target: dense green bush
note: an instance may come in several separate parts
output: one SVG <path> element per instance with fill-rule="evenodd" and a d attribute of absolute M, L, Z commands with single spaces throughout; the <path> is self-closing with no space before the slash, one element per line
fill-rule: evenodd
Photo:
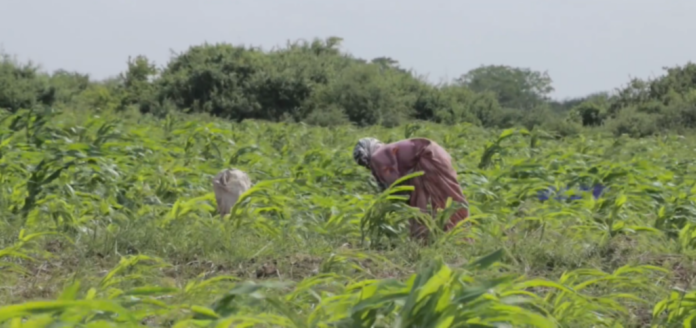
<path fill-rule="evenodd" d="M 0 108 L 7 109 L 14 112 L 22 108 L 30 108 L 40 104 L 51 105 L 55 101 L 56 93 L 50 82 L 50 77 L 46 74 L 39 73 L 39 67 L 30 62 L 25 64 L 20 63 L 6 54 L 0 52 Z"/>
<path fill-rule="evenodd" d="M 554 84 L 548 73 L 501 65 L 481 66 L 463 74 L 452 82 L 434 85 L 411 71 L 401 68 L 396 60 L 385 56 L 368 60 L 357 58 L 340 50 L 341 38 L 331 37 L 290 43 L 284 47 L 265 51 L 257 47 L 219 43 L 196 45 L 172 57 L 170 61 L 160 67 L 144 56 L 129 58 L 123 74 L 106 81 L 93 81 L 85 74 L 61 70 L 51 73 L 43 72 L 33 63 L 21 63 L 2 53 L 0 64 L 0 108 L 12 110 L 45 106 L 76 106 L 87 110 L 118 109 L 134 109 L 157 116 L 163 116 L 173 111 L 208 114 L 238 121 L 253 119 L 304 123 L 323 126 L 333 126 L 346 124 L 396 126 L 412 120 L 426 120 L 446 124 L 468 123 L 483 127 L 505 128 L 520 126 L 530 129 L 542 127 L 560 136 L 575 135 L 584 127 L 605 129 L 616 135 L 627 134 L 638 137 L 658 133 L 681 133 L 696 127 L 696 64 L 665 68 L 666 76 L 651 80 L 634 79 L 612 94 L 601 93 L 560 101 L 548 98 Z"/>

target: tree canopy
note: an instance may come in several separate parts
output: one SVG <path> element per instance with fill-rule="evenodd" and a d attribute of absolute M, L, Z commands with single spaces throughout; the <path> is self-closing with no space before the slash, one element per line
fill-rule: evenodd
<path fill-rule="evenodd" d="M 223 43 L 195 45 L 175 55 L 164 65 L 157 65 L 143 55 L 128 58 L 123 74 L 105 81 L 94 81 L 85 74 L 61 70 L 51 73 L 43 72 L 34 63 L 21 63 L 4 53 L 0 59 L 0 107 L 11 111 L 42 106 L 82 106 L 97 110 L 107 109 L 124 110 L 135 108 L 144 113 L 162 116 L 172 111 L 199 112 L 240 121 L 247 119 L 301 122 L 326 126 L 343 124 L 396 126 L 412 120 L 427 120 L 447 124 L 469 123 L 485 127 L 504 128 L 520 125 L 529 128 L 541 127 L 561 135 L 573 134 L 583 127 L 608 129 L 618 135 L 624 133 L 639 136 L 696 128 L 696 64 L 688 62 L 682 66 L 665 67 L 665 76 L 650 80 L 634 79 L 616 90 L 568 100 L 552 100 L 549 96 L 553 90 L 553 80 L 546 71 L 503 65 L 483 65 L 470 70 L 451 82 L 433 85 L 413 71 L 402 68 L 397 59 L 387 56 L 370 59 L 357 58 L 340 50 L 342 40 L 339 36 L 330 38 L 290 42 L 283 48 L 264 50 L 257 47 Z"/>

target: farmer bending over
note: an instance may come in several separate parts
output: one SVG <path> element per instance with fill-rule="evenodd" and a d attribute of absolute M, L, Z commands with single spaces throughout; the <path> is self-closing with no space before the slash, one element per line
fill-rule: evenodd
<path fill-rule="evenodd" d="M 423 175 L 407 180 L 405 184 L 415 186 L 409 201 L 410 206 L 417 207 L 426 213 L 428 202 L 436 210 L 444 209 L 448 197 L 451 197 L 454 202 L 467 203 L 457 179 L 456 172 L 452 165 L 450 156 L 442 147 L 432 140 L 421 138 L 408 139 L 388 144 L 384 144 L 375 138 L 364 138 L 359 140 L 354 149 L 353 156 L 356 163 L 370 169 L 373 175 L 383 190 L 400 178 L 413 172 L 424 171 Z M 410 219 L 410 232 L 412 237 L 419 238 L 425 237 L 428 233 L 426 227 L 414 219 Z M 462 208 L 452 215 L 444 230 L 447 231 L 451 229 L 458 223 L 468 217 L 468 212 L 467 208 Z"/>

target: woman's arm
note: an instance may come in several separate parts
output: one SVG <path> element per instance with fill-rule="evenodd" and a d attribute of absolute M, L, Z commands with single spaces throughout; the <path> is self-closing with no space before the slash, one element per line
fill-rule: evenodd
<path fill-rule="evenodd" d="M 372 166 L 370 166 L 370 169 L 373 177 L 377 183 L 378 186 L 381 192 L 385 191 L 388 187 L 379 177 Z"/>

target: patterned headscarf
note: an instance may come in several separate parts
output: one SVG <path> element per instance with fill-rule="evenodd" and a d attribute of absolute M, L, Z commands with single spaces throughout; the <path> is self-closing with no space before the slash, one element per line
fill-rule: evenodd
<path fill-rule="evenodd" d="M 374 138 L 361 138 L 357 143 L 354 149 L 353 153 L 353 157 L 356 163 L 360 165 L 365 167 L 369 167 L 370 159 L 372 153 L 378 148 L 384 144 L 382 142 Z"/>

